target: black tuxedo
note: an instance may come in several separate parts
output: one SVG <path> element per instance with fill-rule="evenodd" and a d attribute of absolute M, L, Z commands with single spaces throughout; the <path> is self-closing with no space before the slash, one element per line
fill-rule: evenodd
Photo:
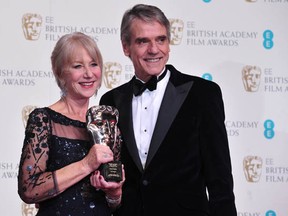
<path fill-rule="evenodd" d="M 122 147 L 121 155 L 126 174 L 126 181 L 123 187 L 123 193 L 122 206 L 116 211 L 115 215 L 124 216 L 200 216 L 208 215 L 215 216 L 236 216 L 236 210 L 234 202 L 233 183 L 228 143 L 224 121 L 225 117 L 221 91 L 218 85 L 213 82 L 181 73 L 172 66 L 167 64 L 168 69 L 171 73 L 160 109 L 151 142 L 145 168 L 142 167 L 134 137 L 132 118 L 132 85 L 131 81 L 104 94 L 99 103 L 114 106 L 119 110 L 119 127 L 122 133 L 124 143 Z M 209 200 L 206 194 L 206 186 L 209 193 Z"/>

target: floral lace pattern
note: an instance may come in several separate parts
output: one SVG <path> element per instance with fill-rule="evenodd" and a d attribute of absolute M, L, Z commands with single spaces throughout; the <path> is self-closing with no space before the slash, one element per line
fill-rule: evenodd
<path fill-rule="evenodd" d="M 46 107 L 44 108 L 37 108 L 31 112 L 26 126 L 25 135 L 20 162 L 18 180 L 18 192 L 21 198 L 30 203 L 39 203 L 39 210 L 37 215 L 110 215 L 110 211 L 105 201 L 105 197 L 102 191 L 97 191 L 90 184 L 90 180 L 88 176 L 55 197 L 56 190 L 52 172 L 74 162 L 78 161 L 85 157 L 93 144 L 90 139 L 86 126 L 86 123 L 71 119 Z M 115 153 L 115 158 L 120 158 L 120 146 Z M 33 197 L 29 201 L 27 197 Z"/>

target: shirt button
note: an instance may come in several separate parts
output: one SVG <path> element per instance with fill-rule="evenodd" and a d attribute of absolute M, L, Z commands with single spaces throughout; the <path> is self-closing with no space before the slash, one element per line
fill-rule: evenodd
<path fill-rule="evenodd" d="M 142 182 L 144 186 L 146 186 L 150 183 L 146 180 L 142 180 L 144 181 Z"/>

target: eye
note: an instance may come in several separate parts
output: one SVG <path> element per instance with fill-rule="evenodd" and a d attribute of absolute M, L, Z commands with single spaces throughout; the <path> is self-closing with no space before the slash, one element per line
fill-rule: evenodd
<path fill-rule="evenodd" d="M 116 124 L 116 120 L 112 119 L 114 120 L 110 120 L 110 124 L 115 125 Z"/>
<path fill-rule="evenodd" d="M 136 44 L 141 45 L 148 43 L 148 40 L 144 38 L 139 38 L 137 39 L 136 40 Z"/>
<path fill-rule="evenodd" d="M 89 65 L 92 67 L 97 67 L 99 65 L 95 62 L 93 62 Z"/>
<path fill-rule="evenodd" d="M 80 64 L 76 64 L 71 67 L 74 69 L 81 69 L 82 67 L 82 65 Z"/>
<path fill-rule="evenodd" d="M 162 36 L 158 38 L 157 37 L 157 41 L 159 44 L 163 44 L 167 39 L 167 37 L 166 36 Z"/>
<path fill-rule="evenodd" d="M 103 126 L 103 122 L 101 121 L 99 121 L 95 123 L 97 124 L 95 125 L 99 126 Z"/>
<path fill-rule="evenodd" d="M 94 120 L 96 121 L 92 121 L 91 123 L 92 125 L 101 126 L 99 127 L 103 126 L 103 122 L 100 120 Z"/>

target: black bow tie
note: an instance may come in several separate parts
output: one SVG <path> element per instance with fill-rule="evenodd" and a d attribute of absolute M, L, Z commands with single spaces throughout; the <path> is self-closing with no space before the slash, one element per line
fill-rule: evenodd
<path fill-rule="evenodd" d="M 167 70 L 165 70 L 157 80 L 157 76 L 153 76 L 145 83 L 142 82 L 134 77 L 133 82 L 133 93 L 135 96 L 139 96 L 140 95 L 147 89 L 149 89 L 151 91 L 155 90 L 157 87 L 157 82 L 158 82 L 164 78 L 167 72 Z"/>

